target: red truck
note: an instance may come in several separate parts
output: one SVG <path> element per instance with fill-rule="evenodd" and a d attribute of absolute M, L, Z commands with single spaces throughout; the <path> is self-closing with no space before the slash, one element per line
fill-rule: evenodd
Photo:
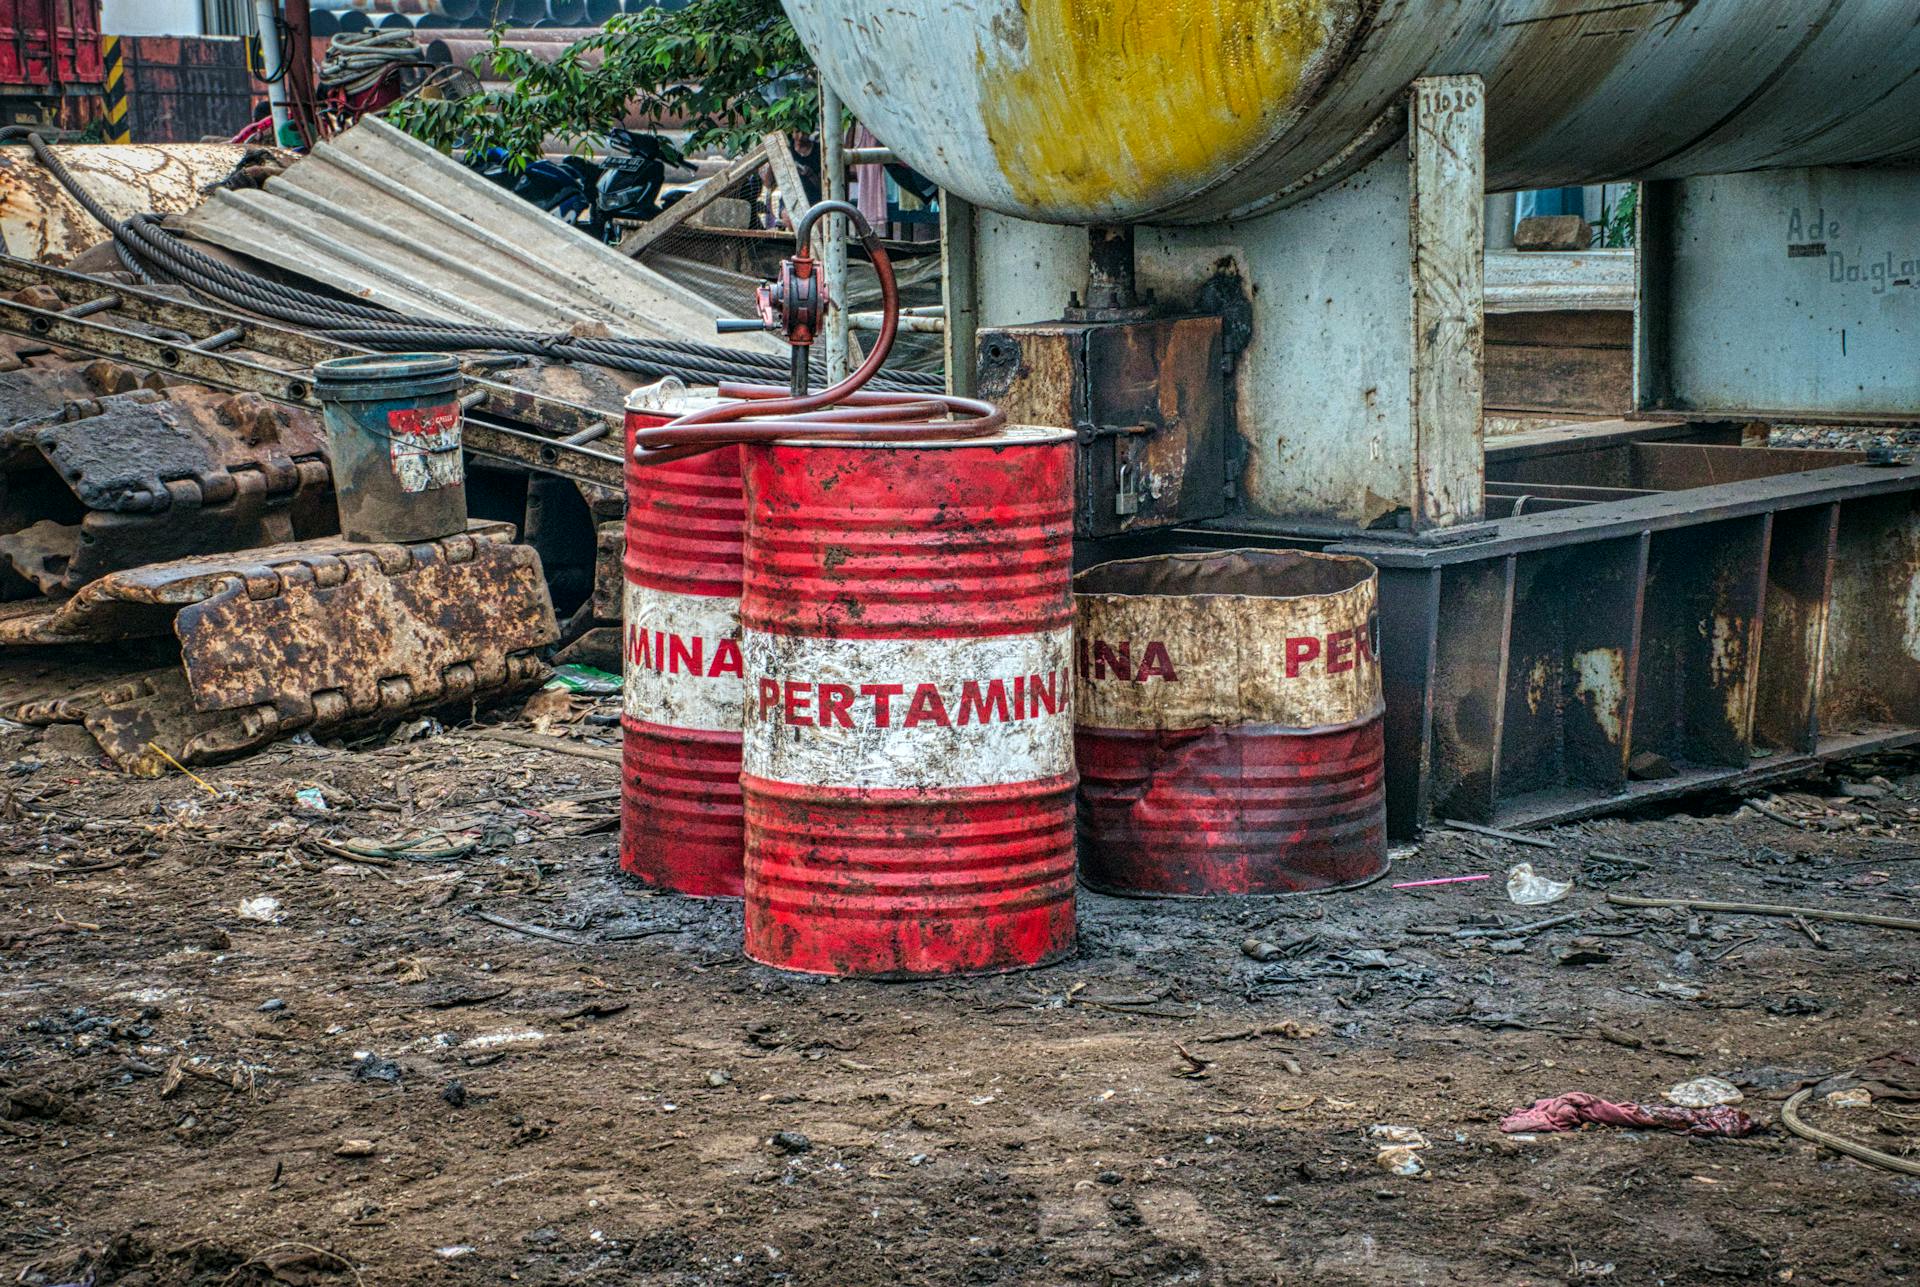
<path fill-rule="evenodd" d="M 0 124 L 44 123 L 75 127 L 97 114 L 106 79 L 102 48 L 99 0 L 0 0 Z"/>

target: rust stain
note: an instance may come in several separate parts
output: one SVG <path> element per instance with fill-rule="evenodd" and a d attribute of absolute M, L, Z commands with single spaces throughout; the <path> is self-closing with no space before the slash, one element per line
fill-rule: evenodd
<path fill-rule="evenodd" d="M 1333 40 L 1333 0 L 1019 0 L 1020 19 L 995 22 L 993 44 L 976 48 L 984 123 L 1007 183 L 1020 200 L 1037 207 L 1154 204 L 1181 197 L 1221 166 L 1257 148 L 1292 110 L 1294 95 Z"/>
<path fill-rule="evenodd" d="M 1530 714 L 1538 714 L 1552 687 L 1552 675 L 1548 658 L 1536 658 L 1527 675 L 1524 695 Z"/>
<path fill-rule="evenodd" d="M 1623 713 L 1626 696 L 1626 670 L 1624 656 L 1617 648 L 1598 648 L 1575 654 L 1572 667 L 1577 678 L 1575 696 L 1586 703 L 1610 742 L 1619 745 L 1623 736 Z"/>

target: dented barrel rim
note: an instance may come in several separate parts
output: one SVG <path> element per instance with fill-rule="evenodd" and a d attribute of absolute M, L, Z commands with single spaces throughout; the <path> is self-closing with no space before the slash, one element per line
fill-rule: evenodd
<path fill-rule="evenodd" d="M 1363 557 L 1300 551 L 1247 548 L 1229 550 L 1144 556 L 1098 564 L 1075 575 L 1074 594 L 1124 599 L 1178 598 L 1193 599 L 1301 600 L 1356 589 L 1378 578 L 1377 567 Z M 1261 588 L 1258 578 L 1281 577 L 1297 569 L 1312 569 L 1308 575 L 1325 579 L 1325 584 L 1290 593 Z"/>
<path fill-rule="evenodd" d="M 318 362 L 313 368 L 314 397 L 323 402 L 384 402 L 413 398 L 425 398 L 451 393 L 459 387 L 462 377 L 459 361 L 450 355 L 427 353 L 361 355 Z"/>
<path fill-rule="evenodd" d="M 770 445 L 793 447 L 905 450 L 937 450 L 961 448 L 987 448 L 1044 446 L 1075 439 L 1074 431 L 1038 425 L 1006 425 L 992 434 L 965 438 L 901 440 L 897 439 L 857 438 L 844 439 L 799 437 L 776 439 Z"/>

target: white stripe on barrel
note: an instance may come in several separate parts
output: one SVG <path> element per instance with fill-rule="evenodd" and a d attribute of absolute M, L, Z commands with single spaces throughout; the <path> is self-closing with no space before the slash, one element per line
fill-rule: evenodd
<path fill-rule="evenodd" d="M 836 639 L 746 632 L 748 707 L 742 771 L 753 777 L 799 785 L 886 789 L 944 789 L 1006 785 L 1072 772 L 1070 629 L 1024 635 L 934 639 Z"/>

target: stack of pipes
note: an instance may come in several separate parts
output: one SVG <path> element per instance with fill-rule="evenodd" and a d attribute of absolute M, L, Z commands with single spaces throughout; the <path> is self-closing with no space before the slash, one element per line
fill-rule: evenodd
<path fill-rule="evenodd" d="M 621 12 L 638 12 L 656 6 L 657 0 L 311 0 L 313 34 L 321 38 L 345 31 L 407 27 L 429 30 L 506 26 L 520 36 L 549 31 L 594 29 Z"/>

